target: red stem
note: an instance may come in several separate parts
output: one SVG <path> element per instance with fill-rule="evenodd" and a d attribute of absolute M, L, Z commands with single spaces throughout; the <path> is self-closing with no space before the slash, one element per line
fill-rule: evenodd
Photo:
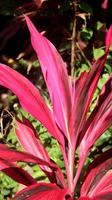
<path fill-rule="evenodd" d="M 78 168 L 74 179 L 73 181 L 73 185 L 74 191 L 75 193 L 76 185 L 77 183 L 81 173 L 83 167 L 86 159 L 86 154 L 84 154 L 84 155 L 80 157 L 79 162 Z"/>

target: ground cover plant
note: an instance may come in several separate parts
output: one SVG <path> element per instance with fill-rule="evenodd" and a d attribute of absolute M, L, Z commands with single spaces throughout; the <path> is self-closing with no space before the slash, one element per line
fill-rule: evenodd
<path fill-rule="evenodd" d="M 43 124 L 51 135 L 57 140 L 62 153 L 67 175 L 65 177 L 57 164 L 51 160 L 47 152 L 43 146 L 37 132 L 29 121 L 23 117 L 23 120 L 16 119 L 16 134 L 24 150 L 24 152 L 13 150 L 4 144 L 0 144 L 0 170 L 4 172 L 18 182 L 26 186 L 24 189 L 17 193 L 13 199 L 18 200 L 26 199 L 31 200 L 41 199 L 42 200 L 46 199 L 53 200 L 61 199 L 70 200 L 76 199 L 83 200 L 97 200 L 112 199 L 112 148 L 104 152 L 89 165 L 87 170 L 80 185 L 80 193 L 78 197 L 76 194 L 77 186 L 87 157 L 91 148 L 99 137 L 111 126 L 112 122 L 112 75 L 111 75 L 102 89 L 96 104 L 96 106 L 90 115 L 88 115 L 88 111 L 101 74 L 104 67 L 110 46 L 112 42 L 112 27 L 110 27 L 106 37 L 106 46 L 104 55 L 94 62 L 89 72 L 83 72 L 78 79 L 71 80 L 67 73 L 66 65 L 57 51 L 51 42 L 38 32 L 28 17 L 25 17 L 31 36 L 31 42 L 40 62 L 42 71 L 49 93 L 52 103 L 51 108 L 47 105 L 39 93 L 36 87 L 28 80 L 23 76 L 14 70 L 4 64 L 0 64 L 0 84 L 12 90 L 17 96 L 23 108 Z M 28 173 L 16 164 L 17 161 L 28 162 L 34 164 L 38 164 L 41 169 L 49 179 L 49 183 L 38 182 Z M 78 163 L 74 166 L 76 158 L 76 151 L 78 154 Z"/>

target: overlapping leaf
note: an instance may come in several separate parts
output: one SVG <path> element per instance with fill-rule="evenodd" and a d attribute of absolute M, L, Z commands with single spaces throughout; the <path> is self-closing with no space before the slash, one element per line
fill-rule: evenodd
<path fill-rule="evenodd" d="M 28 17 L 26 17 L 26 21 L 30 32 L 31 34 L 31 39 L 32 45 L 38 56 L 41 66 L 44 77 L 49 91 L 53 106 L 54 114 L 53 112 L 56 122 L 63 133 L 64 131 L 65 136 L 69 139 L 69 126 L 70 118 L 72 110 L 72 92 L 72 88 L 71 83 L 67 74 L 66 67 L 66 66 L 61 57 L 58 53 L 54 46 L 43 36 L 38 32 L 31 22 Z"/>
<path fill-rule="evenodd" d="M 99 80 L 101 74 L 105 64 L 109 48 L 112 43 L 112 28 L 111 26 L 108 32 L 107 31 L 106 40 L 106 47 L 105 54 L 96 61 L 93 65 L 90 71 L 91 72 L 84 72 L 76 82 L 75 86 L 74 87 L 76 88 L 75 95 L 75 101 L 73 114 L 72 119 L 72 123 L 73 121 L 73 117 L 74 119 L 75 135 L 79 135 L 82 130 L 86 120 L 86 115 L 88 111 L 93 95 L 97 86 L 97 84 Z"/>
<path fill-rule="evenodd" d="M 8 88 L 14 92 L 17 96 L 23 108 L 27 110 L 30 114 L 39 120 L 57 140 L 61 143 L 64 143 L 63 138 L 55 124 L 52 114 L 52 113 L 47 106 L 43 100 L 36 87 L 28 80 L 23 76 L 14 70 L 7 66 L 2 64 L 0 64 L 0 84 Z"/>
<path fill-rule="evenodd" d="M 7 158 L 6 160 L 2 158 L 2 160 L 0 157 L 0 171 L 2 171 L 13 179 L 19 183 L 20 183 L 27 186 L 31 185 L 37 182 L 26 172 L 26 171 L 21 168 L 20 168 L 15 164 L 11 162 L 7 161 L 9 160 Z"/>
<path fill-rule="evenodd" d="M 54 184 L 40 183 L 38 184 L 36 184 L 25 189 L 19 192 L 13 199 L 14 200 L 25 200 L 23 199 L 30 200 L 39 200 L 37 199 L 44 200 L 55 200 L 53 199 L 58 200 L 65 200 L 65 197 L 68 191 L 68 189 L 61 189 Z"/>
<path fill-rule="evenodd" d="M 10 162 L 15 162 L 19 161 L 23 162 L 27 162 L 41 165 L 45 165 L 56 170 L 56 166 L 53 164 L 47 162 L 35 156 L 34 156 L 31 154 L 23 152 L 17 151 L 7 147 L 6 145 L 2 144 L 0 144 L 0 158 L 1 158 Z"/>
<path fill-rule="evenodd" d="M 87 171 L 87 173 L 83 184 L 81 190 L 81 196 L 87 198 L 85 197 L 89 198 L 88 197 L 92 200 L 108 200 L 112 199 L 112 149 L 109 150 L 103 153 L 91 164 L 90 165 Z"/>
<path fill-rule="evenodd" d="M 16 134 L 22 146 L 26 152 L 28 152 L 36 157 L 37 157 L 49 163 L 49 164 L 51 163 L 50 158 L 47 152 L 43 146 L 41 142 L 37 133 L 32 125 L 28 120 L 24 118 L 23 122 L 21 122 L 18 120 L 16 120 L 17 127 L 16 128 Z M 54 182 L 60 184 L 64 187 L 65 185 L 65 181 L 62 173 L 58 166 L 56 165 L 57 166 L 57 170 L 55 171 L 49 168 L 48 166 L 44 165 L 40 165 L 40 167 L 45 173 L 47 175 L 51 182 Z"/>
<path fill-rule="evenodd" d="M 50 160 L 49 156 L 47 152 L 43 146 L 39 138 L 38 134 L 35 130 L 31 123 L 26 119 L 24 118 L 22 122 L 18 120 L 16 120 L 17 127 L 16 128 L 16 133 L 17 137 L 19 140 L 19 141 L 26 152 L 28 152 L 33 155 L 38 157 L 39 158 L 44 160 L 49 163 L 50 161 Z"/>
<path fill-rule="evenodd" d="M 96 89 L 99 78 L 106 61 L 106 58 L 107 54 L 103 55 L 98 61 L 95 62 L 90 71 L 91 72 L 84 72 L 76 83 L 76 90 L 75 103 L 74 107 L 75 111 L 75 117 L 74 125 L 76 132 L 75 134 L 78 135 L 82 129 L 84 124 L 86 120 L 86 115 L 90 105 L 90 103 L 92 99 L 95 89 Z"/>
<path fill-rule="evenodd" d="M 80 145 L 80 154 L 87 153 L 89 149 L 94 143 L 101 135 L 102 134 L 109 128 L 112 123 L 112 77 L 111 75 L 109 79 L 103 88 L 102 89 L 101 94 L 99 98 L 98 104 L 97 105 L 88 119 L 82 132 L 82 136 L 83 138 Z"/>

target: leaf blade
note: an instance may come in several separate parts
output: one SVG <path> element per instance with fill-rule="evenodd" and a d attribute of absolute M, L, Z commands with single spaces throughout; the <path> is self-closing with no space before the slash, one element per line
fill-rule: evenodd
<path fill-rule="evenodd" d="M 94 200 L 98 198 L 97 197 L 102 200 L 103 200 L 103 194 L 107 195 L 108 197 L 108 193 L 110 193 L 112 189 L 112 156 L 111 158 L 112 153 L 112 149 L 110 149 L 108 150 L 96 158 L 89 166 L 87 170 L 83 184 L 81 188 L 81 196 L 89 197 Z M 111 199 L 112 197 L 112 192 L 111 194 Z M 102 199 L 101 197 L 102 195 Z"/>
<path fill-rule="evenodd" d="M 37 89 L 32 83 L 19 73 L 18 72 L 3 64 L 0 64 L 0 84 L 5 87 L 6 87 L 16 94 L 23 108 L 27 111 L 33 116 L 41 122 L 48 130 L 52 135 L 54 137 L 61 143 L 64 143 L 63 138 L 54 121 L 52 113 L 47 106 L 40 95 Z"/>
<path fill-rule="evenodd" d="M 39 59 L 44 77 L 45 80 L 48 88 L 53 105 L 54 112 L 53 112 L 56 122 L 60 128 L 62 132 L 64 131 L 65 136 L 69 138 L 69 132 L 68 128 L 70 117 L 72 110 L 72 104 L 71 87 L 72 89 L 71 83 L 67 74 L 66 68 L 65 64 L 55 48 L 48 40 L 37 31 L 32 23 L 28 17 L 24 17 L 26 18 L 27 25 L 29 29 L 31 36 L 31 42 L 34 49 Z"/>
<path fill-rule="evenodd" d="M 28 186 L 36 183 L 36 181 L 32 178 L 34 177 L 29 176 L 31 175 L 26 172 L 26 171 L 19 167 L 15 164 L 11 162 L 9 162 L 6 160 L 0 158 L 0 171 L 4 172 L 6 174 L 16 181 L 17 182 L 22 184 L 26 186 Z"/>
<path fill-rule="evenodd" d="M 29 200 L 36 200 L 38 199 L 43 200 L 47 199 L 48 200 L 59 200 L 57 199 L 64 200 L 65 198 L 66 193 L 67 195 L 67 189 L 61 189 L 55 185 L 54 184 L 40 183 L 38 184 L 36 184 L 21 191 L 17 194 L 16 195 L 13 199 L 14 200 L 21 200 L 19 199 L 24 200 L 24 199 Z"/>

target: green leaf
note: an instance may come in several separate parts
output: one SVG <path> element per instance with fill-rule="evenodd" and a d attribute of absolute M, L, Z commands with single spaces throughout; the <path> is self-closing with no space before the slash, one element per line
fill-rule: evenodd
<path fill-rule="evenodd" d="M 15 144 L 17 141 L 17 139 L 13 129 L 11 129 L 7 137 L 7 141 L 6 139 L 7 142 L 11 142 L 11 144 Z"/>
<path fill-rule="evenodd" d="M 92 8 L 88 3 L 82 2 L 79 4 L 79 8 L 83 11 L 87 13 L 93 14 L 93 12 Z"/>
<path fill-rule="evenodd" d="M 109 74 L 103 74 L 101 78 L 98 83 L 98 88 L 101 89 L 106 82 L 109 77 Z"/>
<path fill-rule="evenodd" d="M 99 21 L 97 21 L 96 24 L 96 29 L 99 30 L 103 25 L 104 24 Z"/>
<path fill-rule="evenodd" d="M 101 57 L 104 53 L 104 50 L 101 48 L 97 48 L 93 50 L 93 55 L 95 60 L 96 60 Z"/>
<path fill-rule="evenodd" d="M 86 41 L 90 40 L 92 38 L 93 34 L 93 30 L 89 28 L 83 28 L 81 34 L 81 38 L 85 40 Z"/>

